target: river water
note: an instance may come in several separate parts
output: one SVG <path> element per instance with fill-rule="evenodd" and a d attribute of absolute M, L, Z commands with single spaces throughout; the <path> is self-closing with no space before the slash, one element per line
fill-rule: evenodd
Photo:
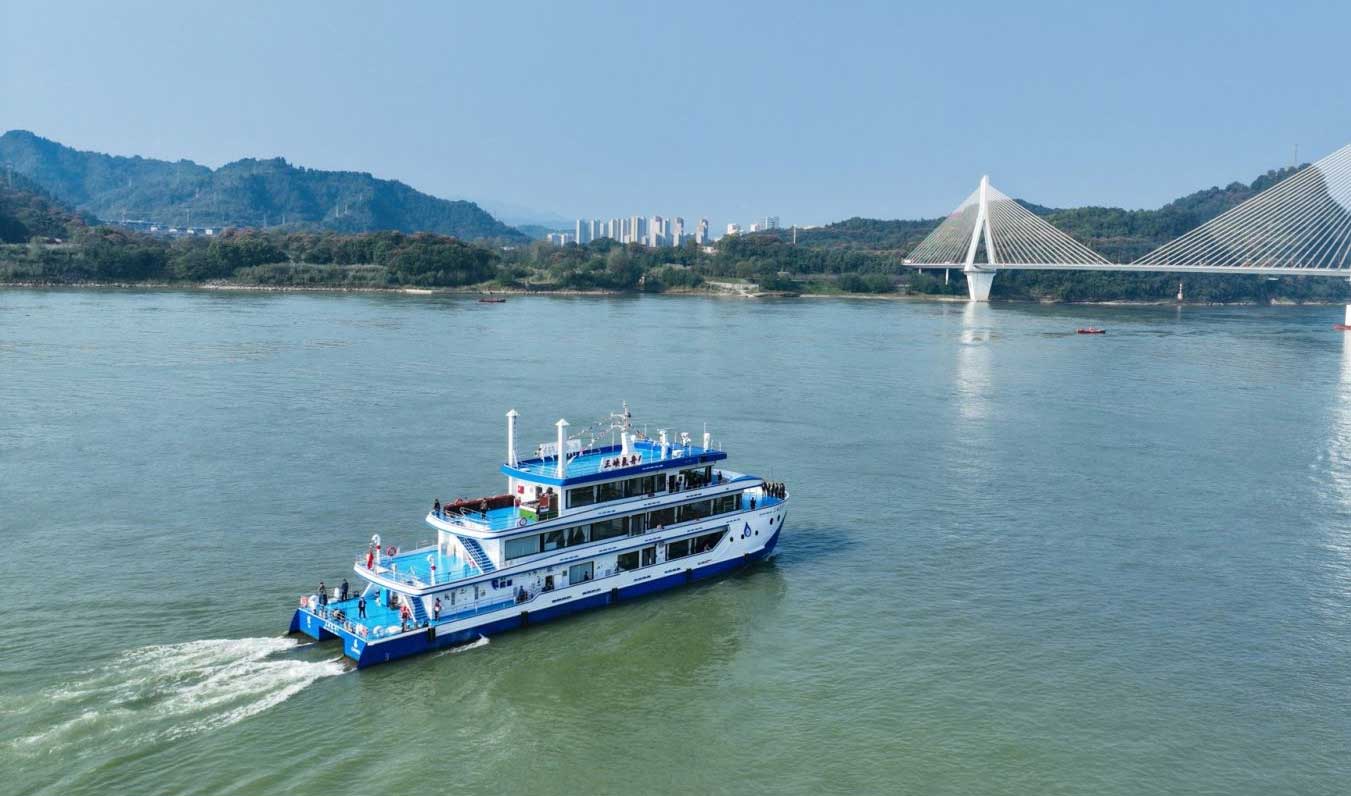
<path fill-rule="evenodd" d="M 0 566 L 7 597 L 0 629 L 0 792 L 56 794 L 607 793 L 1345 793 L 1351 761 L 1351 351 L 1331 326 L 1341 308 L 1046 307 L 847 300 L 744 301 L 688 298 L 513 298 L 503 305 L 432 296 L 0 291 Z M 337 580 L 373 531 L 406 544 L 430 537 L 419 521 L 433 500 L 501 491 L 505 410 L 519 409 L 524 450 L 551 439 L 559 415 L 579 426 L 617 407 L 627 399 L 640 425 L 710 432 L 731 451 L 731 465 L 787 482 L 794 498 L 778 557 L 739 575 L 432 655 L 355 673 L 332 645 L 307 645 L 283 636 L 298 594 Z M 1088 323 L 1109 328 L 1102 338 L 1072 334 Z"/>

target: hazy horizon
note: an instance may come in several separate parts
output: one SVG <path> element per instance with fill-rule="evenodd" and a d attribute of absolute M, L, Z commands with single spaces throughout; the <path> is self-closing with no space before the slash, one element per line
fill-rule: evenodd
<path fill-rule="evenodd" d="M 710 219 L 715 229 L 776 214 L 785 226 L 827 223 L 849 217 L 930 218 L 947 213 L 986 173 L 1006 192 L 1048 206 L 1154 207 L 1202 188 L 1250 179 L 1274 167 L 1320 158 L 1347 142 L 1351 111 L 1337 85 L 1339 36 L 1351 12 L 1336 6 L 1267 7 L 1251 4 L 1115 9 L 1048 3 L 1019 6 L 904 9 L 869 3 L 846 9 L 783 5 L 641 9 L 626 6 L 490 7 L 206 4 L 184 9 L 132 3 L 106 8 L 76 3 L 57 10 L 8 4 L 2 10 L 5 74 L 0 129 L 25 129 L 77 149 L 219 165 L 242 158 L 279 156 L 309 168 L 371 172 L 432 194 L 567 218 L 657 214 Z"/>

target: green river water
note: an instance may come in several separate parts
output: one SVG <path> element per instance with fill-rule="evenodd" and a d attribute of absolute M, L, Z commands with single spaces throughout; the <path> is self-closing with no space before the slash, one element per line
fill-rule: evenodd
<path fill-rule="evenodd" d="M 1052 307 L 832 300 L 745 301 L 689 298 L 513 298 L 501 306 L 433 296 L 11 290 L 0 293 L 0 567 L 7 598 L 0 619 L 0 794 L 632 793 L 1247 794 L 1347 792 L 1351 774 L 1351 343 L 1330 329 L 1342 308 Z M 358 673 L 330 646 L 283 636 L 298 594 L 337 580 L 373 531 L 405 545 L 432 536 L 420 521 L 433 499 L 501 492 L 505 411 L 520 410 L 522 449 L 551 439 L 558 416 L 581 425 L 628 400 L 640 424 L 711 433 L 730 451 L 729 466 L 786 481 L 793 497 L 778 556 L 739 575 Z M 1109 328 L 1101 338 L 1073 334 L 1089 323 Z"/>

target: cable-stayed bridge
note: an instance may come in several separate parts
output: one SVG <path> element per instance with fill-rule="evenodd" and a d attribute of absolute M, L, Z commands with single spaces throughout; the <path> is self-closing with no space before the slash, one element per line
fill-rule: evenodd
<path fill-rule="evenodd" d="M 988 178 L 909 254 L 904 264 L 918 268 L 963 268 L 972 301 L 987 301 L 995 273 L 1002 269 L 1093 270 L 1187 273 L 1223 273 L 1351 277 L 1351 148 L 1350 144 L 1174 240 L 1129 263 L 1113 263 L 1040 218 L 989 184 Z M 1351 325 L 1351 306 L 1347 307 L 1347 323 Z"/>

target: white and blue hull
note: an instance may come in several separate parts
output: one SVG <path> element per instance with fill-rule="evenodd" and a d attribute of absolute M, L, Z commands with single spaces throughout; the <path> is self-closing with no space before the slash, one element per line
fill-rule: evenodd
<path fill-rule="evenodd" d="M 654 563 L 630 570 L 599 569 L 592 579 L 534 592 L 525 600 L 506 599 L 485 605 L 480 602 L 457 614 L 448 598 L 448 589 L 426 589 L 415 596 L 424 612 L 439 597 L 444 607 L 440 620 L 411 630 L 374 637 L 360 634 L 358 626 L 334 618 L 321 608 L 302 607 L 295 612 L 289 629 L 319 640 L 341 639 L 344 653 L 361 668 L 441 648 L 456 646 L 493 635 L 715 577 L 772 555 L 786 517 L 786 502 L 611 541 L 581 549 L 569 549 L 490 573 L 492 582 L 512 581 L 546 572 L 561 572 L 580 559 L 598 560 L 654 545 L 664 551 L 664 543 L 725 527 L 727 531 L 713 548 L 668 561 L 663 551 Z M 455 588 L 475 587 L 475 580 L 454 583 Z M 475 579 L 486 587 L 490 576 Z"/>

